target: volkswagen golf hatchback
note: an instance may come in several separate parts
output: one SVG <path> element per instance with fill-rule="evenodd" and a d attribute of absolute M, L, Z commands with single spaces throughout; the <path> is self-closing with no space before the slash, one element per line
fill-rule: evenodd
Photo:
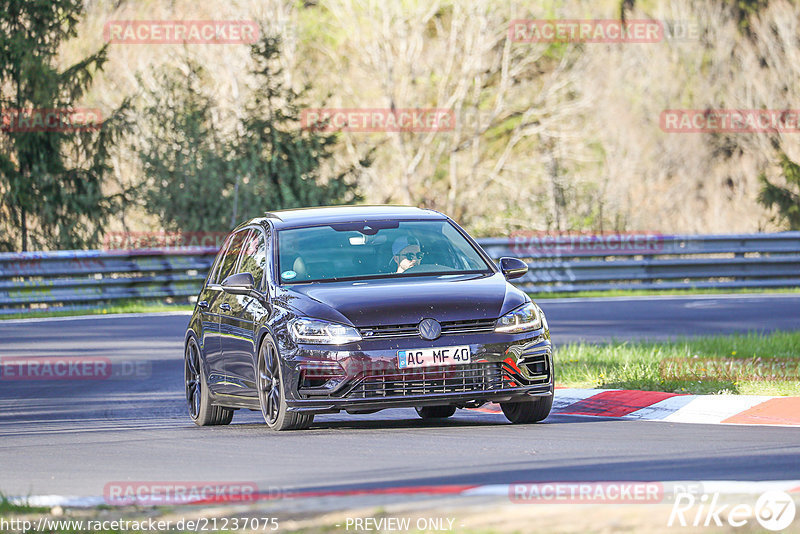
<path fill-rule="evenodd" d="M 502 258 L 497 266 L 471 237 L 448 217 L 436 211 L 394 206 L 346 206 L 278 211 L 242 224 L 227 237 L 204 283 L 185 336 L 185 389 L 190 417 L 198 425 L 229 424 L 236 409 L 260 410 L 269 428 L 279 430 L 308 428 L 317 413 L 369 413 L 388 408 L 411 407 L 424 419 L 451 417 L 457 408 L 472 408 L 496 401 L 511 423 L 539 422 L 548 416 L 552 405 L 554 382 L 549 329 L 542 310 L 525 294 L 507 281 L 525 275 L 528 265 L 515 258 Z"/>

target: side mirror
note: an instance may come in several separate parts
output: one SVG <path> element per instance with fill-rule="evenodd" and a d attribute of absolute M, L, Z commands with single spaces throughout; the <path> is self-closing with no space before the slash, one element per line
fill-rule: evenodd
<path fill-rule="evenodd" d="M 528 271 L 528 267 L 526 263 L 518 258 L 510 257 L 502 257 L 500 260 L 500 269 L 504 276 L 509 280 L 519 278 L 525 275 Z"/>
<path fill-rule="evenodd" d="M 231 275 L 223 280 L 221 286 L 224 291 L 231 294 L 252 296 L 255 292 L 255 286 L 254 279 L 251 273 L 246 272 Z"/>

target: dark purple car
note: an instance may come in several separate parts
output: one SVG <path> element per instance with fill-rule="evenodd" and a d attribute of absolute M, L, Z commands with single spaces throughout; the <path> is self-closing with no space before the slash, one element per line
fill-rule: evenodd
<path fill-rule="evenodd" d="M 191 418 L 199 425 L 229 424 L 236 409 L 260 410 L 271 430 L 308 428 L 315 414 L 340 412 L 368 413 L 388 408 L 414 407 L 421 418 L 445 418 L 457 410 L 497 401 L 510 422 L 525 423 L 545 420 L 552 406 L 554 382 L 549 328 L 540 307 L 507 281 L 526 273 L 526 263 L 514 258 L 502 258 L 498 267 L 464 230 L 447 217 L 435 211 L 393 205 L 302 209 L 274 212 L 240 225 L 227 237 L 204 284 L 185 337 L 185 369 L 186 395 Z"/>

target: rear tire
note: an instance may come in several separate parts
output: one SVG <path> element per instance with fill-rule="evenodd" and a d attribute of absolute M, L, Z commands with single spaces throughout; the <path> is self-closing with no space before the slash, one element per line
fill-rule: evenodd
<path fill-rule="evenodd" d="M 447 418 L 453 415 L 457 408 L 453 406 L 448 406 L 427 406 L 415 408 L 419 416 L 423 419 L 434 419 Z"/>
<path fill-rule="evenodd" d="M 552 393 L 550 396 L 542 397 L 529 401 L 500 403 L 501 408 L 505 416 L 511 423 L 518 424 L 534 423 L 542 421 L 547 418 L 552 408 L 553 400 Z"/>
<path fill-rule="evenodd" d="M 191 337 L 187 344 L 185 352 L 185 390 L 189 414 L 194 423 L 200 426 L 227 425 L 232 421 L 234 410 L 212 405 L 205 375 L 200 358 L 200 351 L 195 338 Z"/>
<path fill-rule="evenodd" d="M 268 427 L 275 431 L 307 429 L 312 423 L 314 418 L 314 414 L 304 414 L 288 411 L 285 394 L 285 390 L 280 360 L 277 349 L 273 341 L 267 335 L 260 346 L 257 367 L 257 375 L 258 393 L 262 414 Z"/>

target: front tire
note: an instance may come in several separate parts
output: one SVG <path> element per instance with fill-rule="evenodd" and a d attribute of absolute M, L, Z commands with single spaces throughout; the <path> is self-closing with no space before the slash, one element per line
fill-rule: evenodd
<path fill-rule="evenodd" d="M 262 414 L 268 427 L 276 431 L 307 429 L 313 421 L 314 414 L 302 414 L 288 411 L 285 394 L 285 390 L 280 360 L 276 346 L 270 338 L 266 337 L 263 341 L 259 350 L 257 370 L 258 393 Z"/>
<path fill-rule="evenodd" d="M 191 337 L 186 346 L 185 355 L 185 392 L 190 417 L 194 423 L 199 426 L 228 425 L 232 420 L 234 410 L 219 406 L 215 406 L 211 404 L 208 386 L 200 359 L 200 351 L 195 338 Z"/>
<path fill-rule="evenodd" d="M 419 416 L 423 419 L 436 419 L 447 418 L 455 414 L 456 408 L 457 407 L 444 405 L 446 406 L 431 406 L 417 407 L 415 408 Z"/>
<path fill-rule="evenodd" d="M 550 396 L 537 398 L 529 401 L 500 403 L 501 408 L 505 416 L 511 423 L 518 424 L 534 423 L 542 421 L 547 418 L 552 408 L 553 400 L 552 393 Z"/>

